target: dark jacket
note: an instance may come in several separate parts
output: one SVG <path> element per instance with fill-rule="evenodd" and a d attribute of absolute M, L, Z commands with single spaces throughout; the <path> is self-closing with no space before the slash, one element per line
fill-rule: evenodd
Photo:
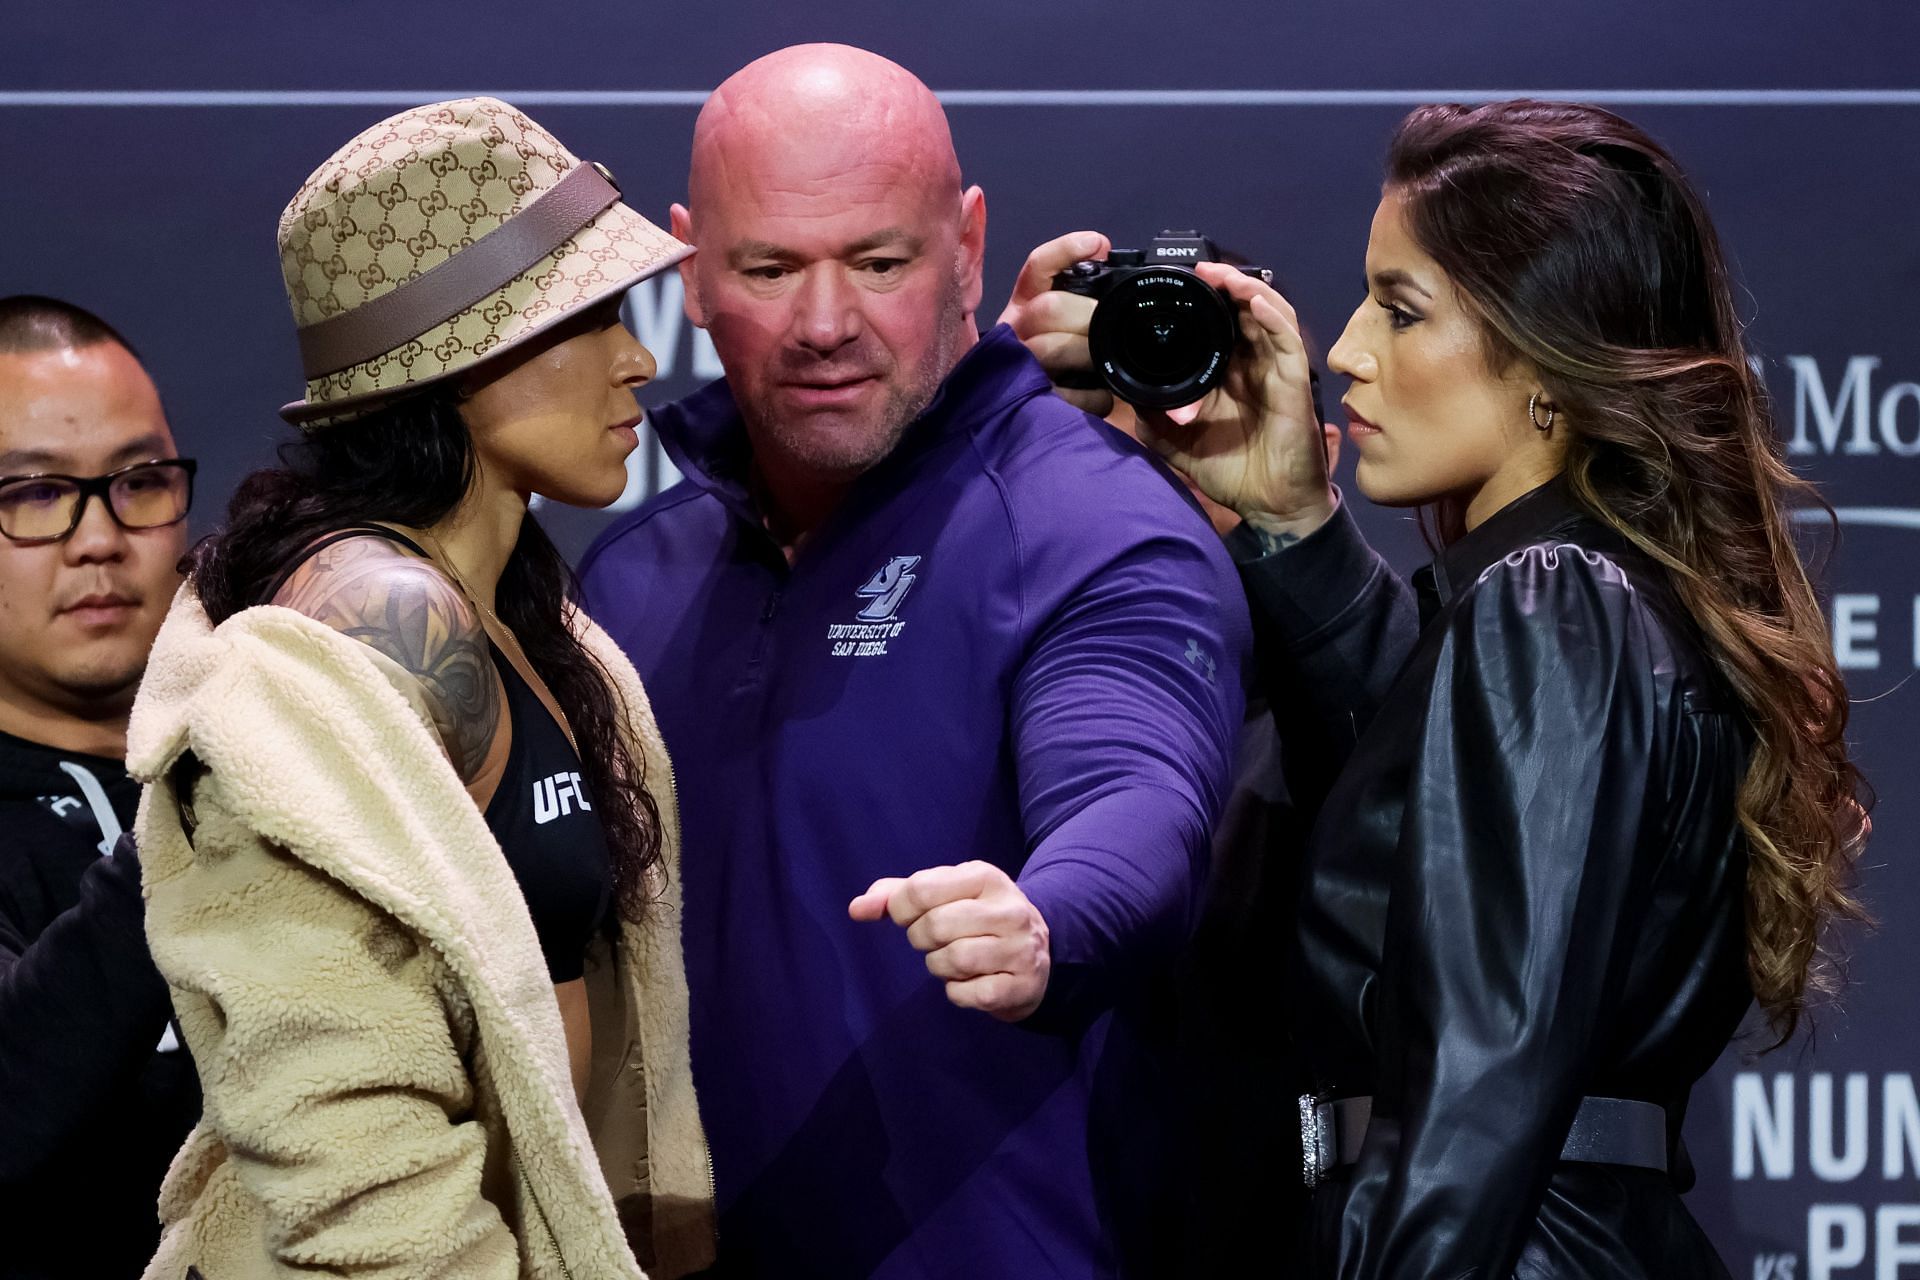
<path fill-rule="evenodd" d="M 1417 637 L 1406 592 L 1367 549 L 1345 513 L 1306 541 L 1244 569 L 1270 659 L 1296 675 L 1288 748 L 1344 761 L 1309 844 L 1296 947 L 1295 1033 L 1315 1084 L 1336 1095 L 1373 1094 L 1374 1114 L 1358 1163 L 1313 1196 L 1314 1274 L 1353 1280 L 1724 1277 L 1725 1270 L 1678 1197 L 1692 1179 L 1678 1140 L 1689 1090 L 1725 1047 L 1749 1005 L 1743 921 L 1746 854 L 1734 807 L 1751 749 L 1751 727 L 1661 570 L 1619 536 L 1580 511 L 1556 481 L 1511 504 L 1447 549 L 1419 582 Z M 1557 1159 L 1574 1111 L 1588 1094 L 1649 1101 L 1667 1108 L 1670 1173 Z"/>
<path fill-rule="evenodd" d="M 1128 1042 L 1136 1024 L 1108 1015 L 1178 952 L 1191 926 L 1243 706 L 1241 679 L 1250 644 L 1242 594 L 1218 539 L 1169 476 L 1135 443 L 1058 400 L 1028 351 L 1002 326 L 967 354 L 893 453 L 865 474 L 789 566 L 747 496 L 745 431 L 724 383 L 652 415 L 685 481 L 610 529 L 582 565 L 591 611 L 629 652 L 645 679 L 681 783 L 686 945 L 696 1083 L 713 1150 L 724 1257 L 737 1274 L 917 1279 L 949 1276 L 1106 1277 L 1167 1215 L 1136 1202 L 1161 1105 Z M 897 927 L 849 922 L 846 903 L 877 877 L 973 859 L 990 860 L 1015 877 L 1050 925 L 1053 973 L 1043 1008 L 1022 1027 L 952 1006 Z"/>
<path fill-rule="evenodd" d="M 0 733 L 0 968 L 0 1278 L 138 1276 L 159 1239 L 156 1197 L 165 1169 L 199 1114 L 199 1092 L 192 1062 L 171 1032 L 169 995 L 147 952 L 138 862 L 128 841 L 107 857 L 121 829 L 130 829 L 140 790 L 118 760 L 64 752 Z"/>

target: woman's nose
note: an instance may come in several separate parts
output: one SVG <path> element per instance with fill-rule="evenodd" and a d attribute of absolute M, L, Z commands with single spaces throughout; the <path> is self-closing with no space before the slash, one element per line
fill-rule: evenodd
<path fill-rule="evenodd" d="M 1368 303 L 1363 302 L 1350 318 L 1339 339 L 1328 352 L 1327 363 L 1330 370 L 1358 381 L 1372 381 L 1377 374 L 1377 362 L 1365 346 L 1358 332 L 1362 314 Z"/>
<path fill-rule="evenodd" d="M 611 370 L 612 385 L 636 389 L 652 380 L 658 370 L 654 355 L 622 326 L 617 326 L 620 337 Z"/>

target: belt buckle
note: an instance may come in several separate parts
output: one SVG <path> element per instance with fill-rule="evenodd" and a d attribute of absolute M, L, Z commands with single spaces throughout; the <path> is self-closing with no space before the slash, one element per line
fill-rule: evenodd
<path fill-rule="evenodd" d="M 1302 1176 L 1305 1187 L 1311 1192 L 1325 1181 L 1335 1166 L 1338 1152 L 1334 1113 L 1326 1092 L 1302 1094 L 1298 1100 L 1303 1163 Z"/>

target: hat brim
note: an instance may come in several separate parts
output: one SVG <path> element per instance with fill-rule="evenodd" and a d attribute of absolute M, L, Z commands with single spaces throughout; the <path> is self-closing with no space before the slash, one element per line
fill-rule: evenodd
<path fill-rule="evenodd" d="M 573 316 L 677 265 L 695 251 L 621 202 L 614 203 L 539 262 L 492 293 L 398 349 L 307 383 L 307 397 L 281 407 L 281 417 L 307 430 L 359 417 L 464 373 L 536 337 Z"/>

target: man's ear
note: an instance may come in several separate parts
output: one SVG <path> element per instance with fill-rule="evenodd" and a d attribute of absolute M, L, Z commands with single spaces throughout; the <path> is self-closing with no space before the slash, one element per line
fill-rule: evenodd
<path fill-rule="evenodd" d="M 707 327 L 704 311 L 699 302 L 695 265 L 700 257 L 697 252 L 679 262 L 678 268 L 683 284 L 683 309 L 689 321 L 695 326 L 703 329 Z M 670 230 L 675 237 L 689 244 L 696 244 L 690 210 L 686 206 L 676 203 L 670 206 Z"/>
<path fill-rule="evenodd" d="M 986 224 L 986 204 L 983 190 L 977 184 L 964 191 L 961 202 L 961 231 L 959 245 L 959 269 L 965 313 L 971 315 L 977 313 L 982 298 Z"/>

